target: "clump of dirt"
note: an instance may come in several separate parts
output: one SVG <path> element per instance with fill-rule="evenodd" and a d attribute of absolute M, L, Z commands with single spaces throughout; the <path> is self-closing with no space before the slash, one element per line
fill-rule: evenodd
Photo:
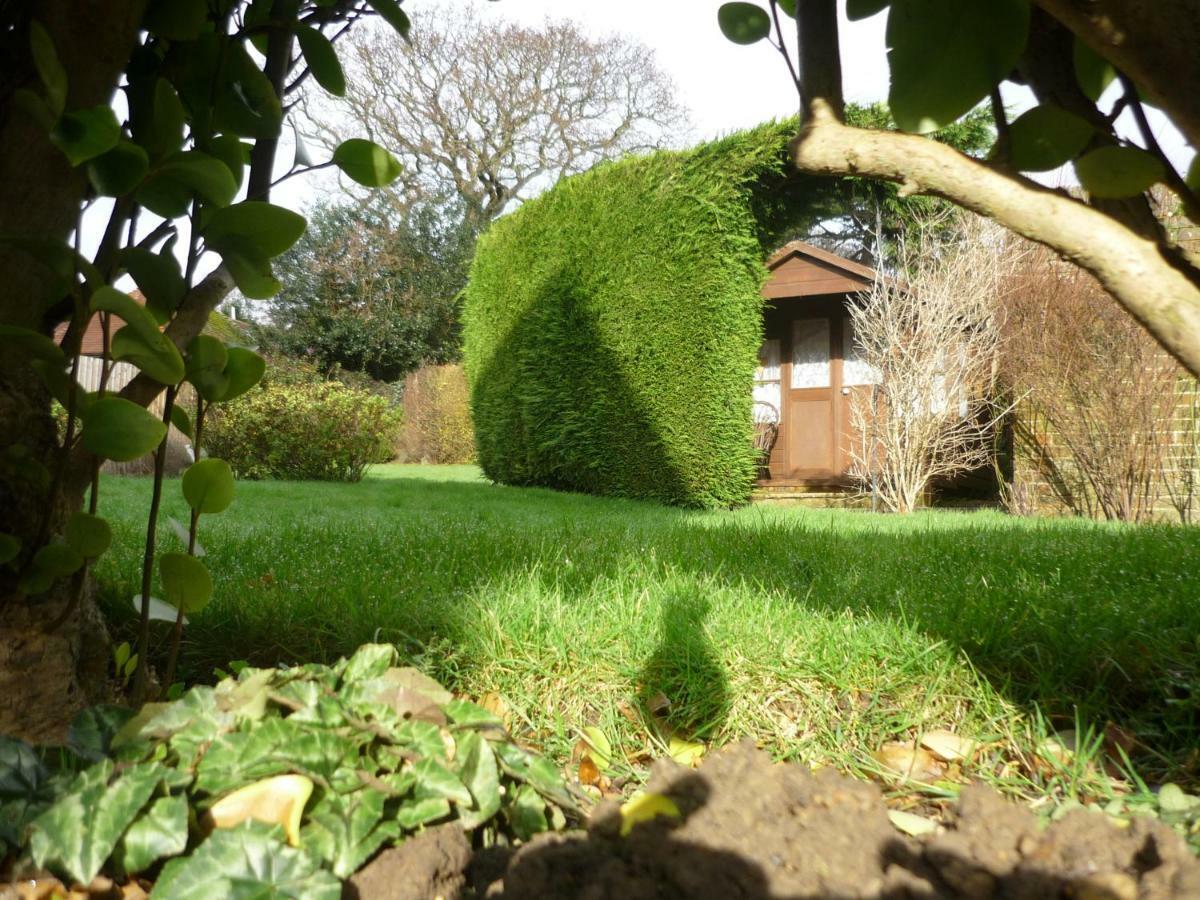
<path fill-rule="evenodd" d="M 663 763 L 655 769 L 647 790 L 671 797 L 682 812 L 679 820 L 661 818 L 635 826 L 627 837 L 620 837 L 620 816 L 616 805 L 602 806 L 593 816 L 587 831 L 540 836 L 514 853 L 501 877 L 478 892 L 507 900 L 570 898 L 593 900 L 637 900 L 668 897 L 765 898 L 1053 898 L 1100 900 L 1200 897 L 1200 863 L 1176 834 L 1152 819 L 1135 819 L 1123 828 L 1102 815 L 1079 809 L 1042 830 L 1034 814 L 983 787 L 966 787 L 954 817 L 942 833 L 919 840 L 900 834 L 890 823 L 879 788 L 825 770 L 814 773 L 796 764 L 777 764 L 749 745 L 719 753 L 694 772 Z"/>
<path fill-rule="evenodd" d="M 467 872 L 472 856 L 470 846 L 461 828 L 456 824 L 447 824 L 424 832 L 380 853 L 373 861 L 353 875 L 343 886 L 342 900 L 428 900 L 463 896 L 467 882 Z"/>

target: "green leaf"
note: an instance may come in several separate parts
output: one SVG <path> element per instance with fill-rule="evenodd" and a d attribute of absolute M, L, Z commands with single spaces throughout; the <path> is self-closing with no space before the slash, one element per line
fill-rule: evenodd
<path fill-rule="evenodd" d="M 1200 192 L 1200 154 L 1193 157 L 1186 178 L 1186 182 L 1190 188 L 1194 191 Z"/>
<path fill-rule="evenodd" d="M 1009 163 L 1018 170 L 1039 172 L 1053 170 L 1072 160 L 1087 146 L 1093 135 L 1093 127 L 1082 118 L 1056 106 L 1039 105 L 1022 114 L 1009 127 Z"/>
<path fill-rule="evenodd" d="M 227 402 L 247 392 L 260 382 L 265 372 L 265 360 L 255 352 L 245 348 L 231 347 L 227 351 L 227 358 L 224 374 L 228 383 L 218 399 L 222 402 Z"/>
<path fill-rule="evenodd" d="M 229 379 L 224 373 L 228 358 L 227 350 L 223 342 L 214 336 L 201 334 L 190 343 L 187 350 L 186 377 L 204 400 L 211 402 L 219 400 L 228 387 Z"/>
<path fill-rule="evenodd" d="M 1117 75 L 1115 69 L 1106 59 L 1077 37 L 1075 37 L 1073 47 L 1073 66 L 1077 81 L 1083 93 L 1094 102 L 1098 100 Z"/>
<path fill-rule="evenodd" d="M 363 644 L 349 659 L 342 677 L 343 684 L 382 677 L 395 664 L 397 657 L 397 650 L 392 644 Z"/>
<path fill-rule="evenodd" d="M 49 778 L 49 774 L 33 749 L 27 743 L 0 735 L 0 800 L 8 800 L 33 796 Z"/>
<path fill-rule="evenodd" d="M 149 799 L 164 775 L 163 767 L 155 762 L 131 766 L 113 781 L 113 762 L 103 760 L 78 775 L 67 793 L 34 820 L 31 827 L 30 850 L 35 863 L 65 873 L 79 883 L 89 884 L 112 853 L 123 833 Z"/>
<path fill-rule="evenodd" d="M 399 33 L 401 37 L 407 39 L 411 28 L 410 19 L 395 0 L 366 0 L 368 5 Z"/>
<path fill-rule="evenodd" d="M 176 384 L 183 379 L 185 370 L 182 358 L 174 344 L 164 335 L 159 333 L 154 337 L 148 338 L 138 329 L 130 325 L 118 330 L 112 337 L 111 352 L 113 359 L 130 362 L 147 375 L 165 385 Z"/>
<path fill-rule="evenodd" d="M 74 111 L 63 115 L 50 135 L 50 139 L 67 157 L 72 166 L 76 166 L 107 152 L 116 147 L 121 137 L 121 128 L 112 109 L 106 105 L 100 105 L 92 108 Z"/>
<path fill-rule="evenodd" d="M 566 788 L 559 770 L 547 759 L 530 753 L 512 743 L 502 741 L 494 744 L 493 749 L 502 769 L 513 777 L 534 787 L 540 793 L 561 806 L 572 808 L 574 804 Z"/>
<path fill-rule="evenodd" d="M 238 139 L 237 135 L 220 135 L 209 142 L 207 150 L 211 155 L 223 162 L 230 171 L 238 188 L 242 185 L 245 166 L 249 163 L 249 147 Z"/>
<path fill-rule="evenodd" d="M 469 808 L 473 802 L 473 796 L 470 790 L 458 776 L 432 757 L 426 757 L 417 761 L 412 770 L 415 780 L 414 796 L 419 799 L 427 797 L 442 797 L 453 802 L 460 808 Z"/>
<path fill-rule="evenodd" d="M 530 785 L 522 784 L 515 790 L 511 804 L 507 807 L 507 815 L 510 823 L 518 838 L 527 841 L 536 834 L 546 831 L 549 827 L 545 814 L 545 802 L 539 793 Z"/>
<path fill-rule="evenodd" d="M 4 565 L 16 558 L 20 551 L 21 541 L 11 534 L 0 532 L 0 565 Z"/>
<path fill-rule="evenodd" d="M 356 138 L 345 141 L 338 146 L 331 159 L 346 175 L 359 184 L 369 187 L 378 187 L 388 185 L 397 178 L 402 170 L 402 166 L 387 150 L 368 140 Z"/>
<path fill-rule="evenodd" d="M 495 757 L 488 741 L 479 732 L 468 732 L 459 739 L 456 760 L 459 766 L 459 774 L 470 792 L 474 802 L 471 809 L 459 811 L 460 824 L 466 829 L 476 828 L 493 817 L 500 809 L 501 802 L 499 774 Z"/>
<path fill-rule="evenodd" d="M 10 348 L 17 347 L 24 351 L 31 358 L 45 361 L 61 368 L 65 368 L 67 360 L 60 346 L 47 336 L 30 329 L 7 325 L 0 325 L 0 342 Z"/>
<path fill-rule="evenodd" d="M 1075 170 L 1081 185 L 1095 198 L 1117 198 L 1133 196 L 1144 192 L 1164 177 L 1163 167 L 1155 157 L 1143 150 L 1131 147 L 1110 146 L 1091 151 L 1075 161 Z"/>
<path fill-rule="evenodd" d="M 130 708 L 111 705 L 100 705 L 86 708 L 75 716 L 70 725 L 68 735 L 68 747 L 85 761 L 98 762 L 109 754 L 113 738 L 135 714 Z M 130 658 L 129 643 L 123 643 L 124 655 L 116 654 L 113 658 L 119 671 Z"/>
<path fill-rule="evenodd" d="M 234 492 L 234 477 L 231 469 L 226 461 L 216 458 L 206 458 L 193 463 L 184 473 L 181 482 L 183 494 L 192 510 L 201 513 L 209 514 L 222 512 L 232 503 Z"/>
<path fill-rule="evenodd" d="M 158 860 L 183 853 L 187 849 L 188 831 L 188 803 L 184 794 L 159 798 L 129 827 L 121 841 L 119 853 L 122 867 L 128 874 L 145 870 Z"/>
<path fill-rule="evenodd" d="M 132 461 L 154 450 L 166 435 L 166 426 L 144 408 L 130 401 L 116 397 L 105 397 L 95 401 L 83 415 L 83 444 L 88 450 L 100 456 L 118 461 Z"/>
<path fill-rule="evenodd" d="M 157 253 L 144 248 L 130 247 L 121 252 L 121 264 L 131 275 L 146 299 L 145 309 L 154 317 L 158 324 L 164 324 L 179 306 L 187 291 L 178 260 L 168 251 Z"/>
<path fill-rule="evenodd" d="M 986 2 L 964 2 L 960 0 L 893 0 L 886 25 L 890 76 L 889 107 L 898 126 L 908 132 L 927 133 L 950 124 L 985 98 L 994 86 L 1009 75 L 1025 47 L 1029 22 L 1029 0 L 990 0 Z"/>
<path fill-rule="evenodd" d="M 598 728 L 594 726 L 587 726 L 582 729 L 584 737 L 591 749 L 591 756 L 601 771 L 609 771 L 613 755 L 611 744 L 605 734 Z"/>
<path fill-rule="evenodd" d="M 326 793 L 307 815 L 308 823 L 302 831 L 301 844 L 322 858 L 339 878 L 348 878 L 374 853 L 388 836 L 388 830 L 377 827 L 383 818 L 385 796 L 382 792 L 366 788 L 347 795 L 332 793 Z"/>
<path fill-rule="evenodd" d="M 218 87 L 213 112 L 213 124 L 216 131 L 254 138 L 276 138 L 279 134 L 283 116 L 281 103 L 270 82 L 242 44 L 234 43 L 226 48 L 223 72 L 226 81 Z M 208 80 L 210 93 L 212 81 L 211 75 Z"/>
<path fill-rule="evenodd" d="M 35 122 L 47 133 L 53 129 L 57 120 L 56 115 L 52 112 L 47 103 L 41 96 L 26 88 L 19 88 L 12 93 L 12 104 L 15 109 L 20 109 Z"/>
<path fill-rule="evenodd" d="M 483 707 L 468 701 L 454 699 L 444 704 L 443 709 L 448 718 L 458 726 L 467 727 L 488 727 L 503 728 L 503 721 L 493 713 Z"/>
<path fill-rule="evenodd" d="M 280 829 L 267 829 L 258 823 L 248 822 L 235 828 L 215 830 L 190 856 L 167 861 L 155 884 L 153 896 L 167 900 L 207 900 L 217 897 L 245 900 L 253 898 L 294 898 L 298 900 L 339 900 L 342 888 L 339 880 L 330 873 L 321 869 L 310 855 L 283 843 L 278 837 Z"/>
<path fill-rule="evenodd" d="M 162 555 L 159 560 L 159 570 L 164 600 L 177 609 L 181 609 L 186 613 L 195 613 L 203 609 L 211 599 L 213 591 L 212 579 L 207 569 L 199 559 L 185 553 L 171 552 Z"/>
<path fill-rule="evenodd" d="M 151 157 L 157 160 L 179 151 L 183 147 L 186 112 L 177 92 L 172 84 L 164 78 L 159 78 L 155 81 L 151 121 L 149 131 L 142 140 Z"/>
<path fill-rule="evenodd" d="M 788 16 L 794 19 L 796 18 L 796 6 L 797 0 L 774 0 L 777 6 Z"/>
<path fill-rule="evenodd" d="M 67 544 L 85 558 L 94 559 L 104 554 L 111 544 L 112 538 L 111 528 L 106 520 L 99 516 L 76 510 L 68 521 L 64 531 L 64 537 Z"/>
<path fill-rule="evenodd" d="M 858 21 L 872 16 L 886 9 L 890 4 L 892 0 L 847 0 L 846 5 L 847 18 L 851 21 Z"/>
<path fill-rule="evenodd" d="M 228 250 L 253 259 L 268 260 L 288 250 L 305 231 L 305 218 L 288 209 L 261 201 L 244 201 L 214 211 L 204 231 L 204 237 L 208 248 L 225 255 Z"/>
<path fill-rule="evenodd" d="M 120 197 L 133 191 L 142 181 L 149 169 L 149 157 L 144 149 L 131 141 L 121 139 L 114 148 L 90 161 L 88 165 L 88 177 L 97 193 L 104 196 Z"/>
<path fill-rule="evenodd" d="M 449 801 L 442 797 L 426 797 L 405 802 L 398 807 L 394 815 L 395 821 L 405 830 L 414 830 L 421 826 L 445 818 L 450 815 L 450 806 Z"/>
<path fill-rule="evenodd" d="M 340 97 L 344 96 L 346 88 L 346 81 L 334 47 L 327 37 L 318 30 L 306 25 L 300 25 L 295 32 L 301 50 L 312 74 L 319 85 L 330 94 Z"/>
<path fill-rule="evenodd" d="M 67 75 L 59 60 L 52 40 L 48 32 L 39 21 L 30 21 L 30 46 L 35 67 L 46 91 L 47 106 L 55 119 L 62 115 L 64 109 L 68 86 Z"/>
<path fill-rule="evenodd" d="M 732 42 L 743 45 L 750 45 L 767 37 L 771 30 L 771 18 L 765 10 L 753 3 L 743 2 L 729 2 L 721 5 L 717 14 L 718 24 L 724 36 Z"/>
<path fill-rule="evenodd" d="M 177 403 L 172 405 L 170 414 L 171 424 L 180 432 L 189 439 L 194 439 L 191 419 L 185 409 Z"/>
<path fill-rule="evenodd" d="M 218 206 L 227 206 L 237 193 L 238 185 L 228 167 L 219 159 L 194 150 L 178 152 L 168 157 L 148 178 L 136 195 L 137 200 L 153 212 L 165 218 L 176 218 L 186 214 L 195 195 Z"/>
<path fill-rule="evenodd" d="M 269 260 L 249 257 L 231 247 L 222 251 L 222 257 L 225 264 L 242 294 L 249 299 L 265 299 L 273 296 L 282 289 L 282 284 L 275 278 Z"/>
<path fill-rule="evenodd" d="M 44 546 L 35 553 L 28 570 L 23 576 L 20 582 L 21 587 L 26 593 L 33 594 L 41 593 L 49 589 L 57 579 L 68 577 L 84 566 L 84 558 L 73 548 L 61 543 L 52 543 Z"/>
<path fill-rule="evenodd" d="M 207 23 L 207 0 L 157 0 L 147 12 L 142 24 L 151 34 L 171 40 L 186 41 L 196 39 L 204 29 Z"/>
<path fill-rule="evenodd" d="M 114 313 L 138 334 L 149 339 L 161 334 L 158 324 L 142 305 L 127 294 L 107 285 L 94 291 L 90 303 L 90 310 L 94 313 L 105 311 Z"/>

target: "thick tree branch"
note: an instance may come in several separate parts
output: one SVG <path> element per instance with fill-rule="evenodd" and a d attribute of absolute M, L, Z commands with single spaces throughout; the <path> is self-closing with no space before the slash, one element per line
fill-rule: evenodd
<path fill-rule="evenodd" d="M 799 169 L 813 174 L 866 176 L 900 183 L 906 193 L 925 193 L 938 196 L 992 218 L 1021 235 L 1052 248 L 1092 273 L 1131 315 L 1138 319 L 1170 353 L 1194 374 L 1200 374 L 1200 286 L 1196 283 L 1197 273 L 1180 259 L 1167 258 L 1169 252 L 1098 211 L 1018 175 L 1004 174 L 939 143 L 918 136 L 846 127 L 828 103 L 816 98 L 806 110 L 801 130 L 792 145 L 793 158 Z"/>
<path fill-rule="evenodd" d="M 802 110 L 806 109 L 816 100 L 821 99 L 837 119 L 842 119 L 844 103 L 841 72 L 841 63 L 836 0 L 797 0 L 796 21 L 804 24 L 797 28 L 798 36 L 799 84 Z"/>

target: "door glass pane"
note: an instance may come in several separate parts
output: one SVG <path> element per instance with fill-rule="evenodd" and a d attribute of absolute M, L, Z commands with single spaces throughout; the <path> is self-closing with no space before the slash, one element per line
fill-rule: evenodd
<path fill-rule="evenodd" d="M 764 340 L 759 351 L 759 363 L 756 371 L 753 391 L 754 407 L 754 421 L 759 422 L 778 422 L 781 408 L 780 361 L 781 341 L 776 338 Z"/>
<path fill-rule="evenodd" d="M 830 340 L 828 319 L 807 319 L 794 322 L 791 388 L 818 388 L 830 386 Z"/>
<path fill-rule="evenodd" d="M 843 324 L 843 384 L 848 386 L 878 384 L 881 380 L 879 371 L 874 367 L 870 366 L 863 358 L 862 350 L 855 339 L 853 320 L 847 317 Z"/>

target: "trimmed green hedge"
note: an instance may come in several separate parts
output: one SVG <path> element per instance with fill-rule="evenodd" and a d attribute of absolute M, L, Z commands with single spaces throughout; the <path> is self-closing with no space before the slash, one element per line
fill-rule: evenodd
<path fill-rule="evenodd" d="M 768 124 L 685 152 L 666 151 L 607 164 L 566 180 L 496 223 L 478 242 L 464 309 L 465 361 L 470 381 L 479 461 L 486 475 L 499 482 L 641 498 L 694 507 L 727 507 L 747 501 L 756 469 L 751 437 L 751 385 L 762 328 L 760 288 L 766 277 L 764 253 L 786 229 L 799 176 L 787 175 L 787 142 L 795 131 L 795 121 Z"/>

